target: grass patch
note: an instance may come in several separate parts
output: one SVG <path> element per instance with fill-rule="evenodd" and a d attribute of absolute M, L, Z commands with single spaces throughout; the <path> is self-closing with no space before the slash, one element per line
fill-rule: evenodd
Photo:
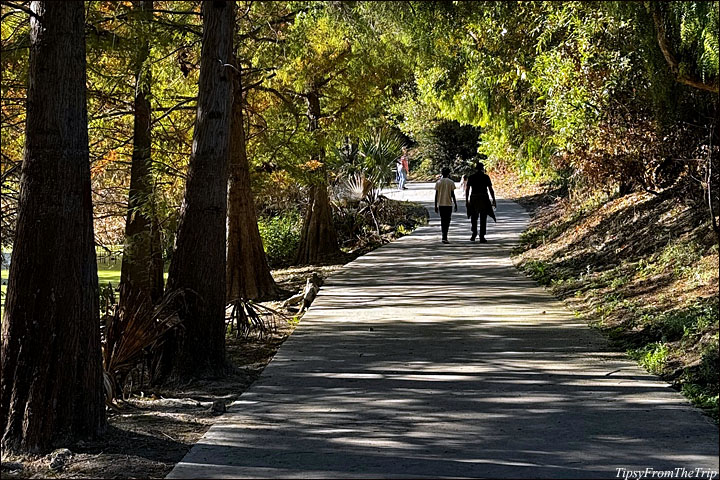
<path fill-rule="evenodd" d="M 119 270 L 98 270 L 98 278 L 99 284 L 104 285 L 111 283 L 113 287 L 117 287 L 120 282 L 121 271 Z"/>
<path fill-rule="evenodd" d="M 523 264 L 521 268 L 525 273 L 542 285 L 545 286 L 549 285 L 553 277 L 552 274 L 552 270 L 548 263 L 540 260 L 532 260 Z"/>
<path fill-rule="evenodd" d="M 707 301 L 699 301 L 682 308 L 666 311 L 659 311 L 641 314 L 640 321 L 642 327 L 652 332 L 663 341 L 675 341 L 700 335 L 711 329 L 718 330 L 718 317 L 717 313 L 718 303 L 712 299 Z"/>

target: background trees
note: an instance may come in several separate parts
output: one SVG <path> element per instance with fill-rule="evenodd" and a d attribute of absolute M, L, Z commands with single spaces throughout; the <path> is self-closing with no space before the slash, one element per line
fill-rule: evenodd
<path fill-rule="evenodd" d="M 151 0 L 135 2 L 133 13 L 136 25 L 135 57 L 133 63 L 135 82 L 133 143 L 125 236 L 125 244 L 123 249 L 121 282 L 126 286 L 121 293 L 121 310 L 130 301 L 138 301 L 142 299 L 156 303 L 162 295 L 164 285 L 163 264 L 159 225 L 155 204 L 151 154 L 152 140 L 151 104 L 150 103 L 152 78 L 150 64 L 150 42 L 152 34 L 151 24 L 153 5 Z"/>
<path fill-rule="evenodd" d="M 717 4 L 692 5 L 686 2 L 631 4 L 609 2 L 593 3 L 463 3 L 452 4 L 416 4 L 416 15 L 407 15 L 402 21 L 410 35 L 414 35 L 419 67 L 412 99 L 437 110 L 437 116 L 481 127 L 480 150 L 497 162 L 507 163 L 527 178 L 554 179 L 583 188 L 615 188 L 626 192 L 633 188 L 657 189 L 677 178 L 682 169 L 690 176 L 703 177 L 691 159 L 709 145 L 710 121 L 717 107 L 717 96 L 710 93 L 718 84 L 717 51 L 709 52 L 717 40 Z M 668 61 L 665 50 L 684 51 L 683 60 Z M 691 77 L 699 79 L 694 85 L 683 80 Z M 418 128 L 406 120 L 402 127 Z M 680 62 L 685 73 L 678 76 Z"/>

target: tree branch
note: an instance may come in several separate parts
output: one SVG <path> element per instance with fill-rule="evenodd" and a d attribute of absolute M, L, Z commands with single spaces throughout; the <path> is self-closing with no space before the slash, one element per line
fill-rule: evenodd
<path fill-rule="evenodd" d="M 0 4 L 4 5 L 9 7 L 23 12 L 31 16 L 32 17 L 39 18 L 39 16 L 34 12 L 32 10 L 25 6 L 8 1 L 0 1 Z"/>
<path fill-rule="evenodd" d="M 652 14 L 657 33 L 657 38 L 658 44 L 668 65 L 676 80 L 680 83 L 699 89 L 715 93 L 719 93 L 719 88 L 717 84 L 713 85 L 707 84 L 680 71 L 680 66 L 678 61 L 674 55 L 667 41 L 664 23 L 659 10 L 658 2 L 650 2 L 653 6 Z"/>

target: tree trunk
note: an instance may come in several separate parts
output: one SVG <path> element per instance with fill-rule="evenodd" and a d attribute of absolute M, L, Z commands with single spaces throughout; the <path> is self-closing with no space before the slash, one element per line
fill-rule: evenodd
<path fill-rule="evenodd" d="M 317 174 L 315 181 L 309 189 L 309 204 L 304 219 L 299 247 L 296 257 L 296 264 L 311 264 L 320 262 L 336 255 L 340 252 L 334 227 L 327 187 L 327 175 L 324 165 Z M 319 123 L 321 112 L 319 92 L 315 89 L 306 95 L 308 106 L 309 131 L 314 133 L 319 145 L 316 154 L 318 161 L 322 164 L 324 160 L 324 147 L 320 139 L 321 135 Z"/>
<path fill-rule="evenodd" d="M 164 355 L 171 362 L 170 381 L 186 381 L 198 377 L 223 375 L 225 371 L 225 365 L 226 239 L 228 163 L 233 71 L 228 65 L 231 59 L 232 38 L 234 18 L 234 2 L 229 1 L 202 2 L 203 20 L 203 38 L 200 71 L 197 115 L 185 194 L 181 212 L 175 248 L 170 265 L 167 290 L 183 289 L 189 291 L 179 312 L 184 326 L 174 337 Z"/>
<path fill-rule="evenodd" d="M 321 181 L 311 186 L 309 192 L 310 202 L 304 218 L 300 243 L 296 259 L 296 264 L 312 264 L 321 263 L 340 252 L 337 241 L 337 237 L 334 228 L 326 181 Z M 323 170 L 322 175 L 326 175 Z"/>
<path fill-rule="evenodd" d="M 151 108 L 149 99 L 151 80 L 151 72 L 147 62 L 150 52 L 148 27 L 152 18 L 153 0 L 134 2 L 138 15 L 138 25 L 142 42 L 138 48 L 135 66 L 135 101 L 132 163 L 125 236 L 121 274 L 121 283 L 125 287 L 121 290 L 120 299 L 121 309 L 129 301 L 135 301 L 142 297 L 156 303 L 163 294 L 163 262 L 160 241 L 160 232 L 154 206 L 151 164 Z"/>
<path fill-rule="evenodd" d="M 101 434 L 106 427 L 101 357 L 98 299 L 98 282 L 94 240 L 88 143 L 85 74 L 84 3 L 80 1 L 57 2 L 37 1 L 31 3 L 31 39 L 27 101 L 26 138 L 17 223 L 4 319 L 2 325 L 0 425 L 2 429 L 2 447 L 8 451 L 44 451 L 55 445 Z"/>
<path fill-rule="evenodd" d="M 251 188 L 245 137 L 241 75 L 235 71 L 231 127 L 230 154 L 230 173 L 228 191 L 228 239 L 227 262 L 227 298 L 231 301 L 240 297 L 247 299 L 258 299 L 277 294 L 277 287 L 270 272 L 259 231 Z"/>

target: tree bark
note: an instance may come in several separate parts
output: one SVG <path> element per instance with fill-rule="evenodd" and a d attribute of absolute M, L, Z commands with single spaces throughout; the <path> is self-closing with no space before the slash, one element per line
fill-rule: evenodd
<path fill-rule="evenodd" d="M 240 297 L 247 299 L 259 299 L 268 297 L 277 293 L 277 287 L 271 275 L 259 230 L 251 188 L 247 155 L 243 111 L 242 83 L 240 73 L 236 71 L 234 75 L 230 149 L 230 172 L 228 190 L 228 239 L 227 262 L 227 300 L 234 300 Z"/>
<path fill-rule="evenodd" d="M 143 298 L 156 303 L 163 294 L 163 263 L 159 227 L 154 206 L 151 164 L 151 108 L 149 99 L 151 84 L 151 72 L 147 62 L 150 52 L 148 27 L 152 18 L 153 0 L 135 2 L 142 42 L 138 48 L 135 64 L 135 83 L 133 151 L 124 247 L 122 260 L 121 283 L 124 287 L 120 294 L 120 305 L 121 309 L 130 301 Z"/>
<path fill-rule="evenodd" d="M 340 252 L 334 227 L 327 186 L 327 175 L 324 164 L 317 173 L 315 181 L 309 189 L 309 204 L 304 219 L 296 260 L 296 264 L 311 264 L 321 262 L 329 257 L 335 256 Z M 318 90 L 314 89 L 306 95 L 308 106 L 309 130 L 319 140 L 321 136 L 319 121 L 321 115 L 320 96 Z M 322 165 L 324 162 L 324 148 L 321 141 L 317 141 L 319 145 L 316 154 L 318 160 Z"/>
<path fill-rule="evenodd" d="M 98 299 L 98 281 L 94 241 L 86 107 L 86 67 L 84 28 L 84 3 L 80 1 L 57 2 L 35 1 L 30 7 L 34 14 L 31 18 L 29 76 L 27 104 L 25 153 L 22 170 L 18 217 L 2 330 L 0 401 L 0 423 L 3 450 L 40 452 L 60 443 L 100 435 L 106 427 L 101 356 Z"/>
<path fill-rule="evenodd" d="M 203 32 L 197 112 L 192 151 L 174 251 L 169 270 L 167 291 L 181 289 L 189 291 L 179 311 L 184 328 L 175 335 L 164 355 L 171 362 L 170 381 L 185 381 L 200 377 L 223 375 L 226 369 L 224 346 L 225 334 L 226 276 L 226 238 L 228 162 L 233 70 L 230 66 L 235 5 L 233 1 L 202 2 Z"/>

